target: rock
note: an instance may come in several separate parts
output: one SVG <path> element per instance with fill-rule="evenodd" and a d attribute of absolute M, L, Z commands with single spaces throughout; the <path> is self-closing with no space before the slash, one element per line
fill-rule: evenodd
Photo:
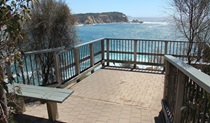
<path fill-rule="evenodd" d="M 121 22 L 128 22 L 127 16 L 125 14 L 118 12 L 107 12 L 105 13 L 94 13 L 78 14 L 74 14 L 74 18 L 75 17 L 77 21 L 76 23 L 79 24 L 87 24 L 102 23 L 106 23 Z"/>

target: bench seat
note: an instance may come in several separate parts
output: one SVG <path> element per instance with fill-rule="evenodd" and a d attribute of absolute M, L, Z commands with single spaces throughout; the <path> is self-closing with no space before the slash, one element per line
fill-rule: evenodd
<path fill-rule="evenodd" d="M 8 84 L 9 92 L 13 92 L 14 88 L 19 87 L 21 88 L 21 93 L 17 93 L 16 91 L 16 94 L 22 97 L 26 97 L 38 99 L 46 102 L 47 106 L 48 114 L 50 120 L 54 121 L 58 118 L 57 103 L 61 103 L 65 101 L 73 92 L 73 90 L 68 89 L 70 90 L 55 88 L 45 87 L 41 86 L 37 86 L 21 84 L 16 84 L 12 85 Z"/>

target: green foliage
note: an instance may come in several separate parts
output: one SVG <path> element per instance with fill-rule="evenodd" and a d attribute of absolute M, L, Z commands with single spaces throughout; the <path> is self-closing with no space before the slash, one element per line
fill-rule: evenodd
<path fill-rule="evenodd" d="M 24 43 L 26 47 L 25 46 L 25 50 L 38 50 L 54 48 L 61 47 L 63 46 L 68 47 L 74 43 L 76 36 L 76 32 L 74 28 L 75 19 L 73 17 L 68 6 L 62 1 L 50 0 L 39 0 L 41 1 L 35 3 L 31 5 L 31 19 L 25 23 L 25 28 L 29 37 L 28 41 Z"/>
<path fill-rule="evenodd" d="M 22 29 L 22 22 L 26 20 L 29 16 L 30 9 L 27 6 L 30 1 L 31 0 L 1 0 L 0 3 L 0 54 L 0 93 L 1 97 L 0 104 L 0 122 L 4 122 L 7 123 L 8 121 L 8 115 L 9 115 L 8 111 L 7 102 L 7 98 L 4 90 L 8 91 L 7 84 L 5 81 L 7 78 L 9 83 L 12 83 L 13 79 L 12 74 L 13 73 L 9 72 L 9 67 L 6 66 L 8 66 L 16 61 L 21 62 L 21 54 L 18 48 L 18 47 L 24 36 L 24 32 Z M 13 94 L 8 94 L 9 97 Z M 19 66 L 21 69 L 21 63 L 20 66 Z"/>
<path fill-rule="evenodd" d="M 24 24 L 24 29 L 26 30 L 28 37 L 27 41 L 24 41 L 22 45 L 23 45 L 25 51 L 39 50 L 55 48 L 62 47 L 69 47 L 73 46 L 76 38 L 76 32 L 74 26 L 75 20 L 72 15 L 69 8 L 63 1 L 51 0 L 39 0 L 41 1 L 31 4 L 31 19 Z M 43 54 L 39 54 L 35 56 L 37 63 L 40 64 L 41 68 L 41 76 L 43 81 L 43 85 L 47 84 L 49 82 L 54 82 L 55 78 L 54 80 L 55 75 L 50 71 L 53 71 L 54 60 L 53 59 L 53 53 L 47 53 Z"/>

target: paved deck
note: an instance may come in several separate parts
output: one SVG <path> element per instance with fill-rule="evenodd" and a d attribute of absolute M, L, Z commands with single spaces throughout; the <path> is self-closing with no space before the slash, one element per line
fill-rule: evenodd
<path fill-rule="evenodd" d="M 163 87 L 164 75 L 158 74 L 153 74 L 137 72 L 123 71 L 116 70 L 100 69 L 91 75 L 72 87 L 74 91 L 73 95 L 68 98 L 64 103 L 58 104 L 59 116 L 58 121 L 62 122 L 73 123 L 154 123 L 157 116 L 158 116 L 161 109 L 161 101 L 163 93 Z M 37 105 L 26 107 L 26 111 L 24 114 L 30 115 L 38 117 L 48 118 L 47 113 L 46 105 L 40 104 L 42 105 Z"/>

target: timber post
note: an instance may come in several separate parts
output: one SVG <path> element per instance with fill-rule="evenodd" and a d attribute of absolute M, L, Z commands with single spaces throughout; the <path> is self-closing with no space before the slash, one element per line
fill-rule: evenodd
<path fill-rule="evenodd" d="M 94 47 L 92 42 L 89 46 L 90 50 L 90 66 L 93 67 L 94 65 Z M 94 72 L 94 68 L 91 72 L 92 74 Z"/>
<path fill-rule="evenodd" d="M 53 55 L 55 63 L 54 61 L 55 68 L 56 80 L 57 83 L 58 81 L 58 87 L 60 87 L 62 83 L 61 75 L 60 68 L 59 54 L 59 53 L 55 51 Z"/>
<path fill-rule="evenodd" d="M 106 42 L 106 58 L 107 66 L 111 65 L 109 63 L 109 39 L 107 39 Z"/>
<path fill-rule="evenodd" d="M 137 40 L 134 40 L 134 69 L 136 69 L 136 66 L 137 62 L 136 64 L 137 60 Z"/>
<path fill-rule="evenodd" d="M 104 47 L 104 40 L 105 39 L 101 40 L 101 50 L 102 62 L 102 67 L 104 67 L 104 54 L 105 56 Z"/>
<path fill-rule="evenodd" d="M 75 48 L 74 51 L 75 65 L 75 71 L 78 76 L 80 73 L 80 67 L 79 54 L 79 49 L 77 48 Z"/>

